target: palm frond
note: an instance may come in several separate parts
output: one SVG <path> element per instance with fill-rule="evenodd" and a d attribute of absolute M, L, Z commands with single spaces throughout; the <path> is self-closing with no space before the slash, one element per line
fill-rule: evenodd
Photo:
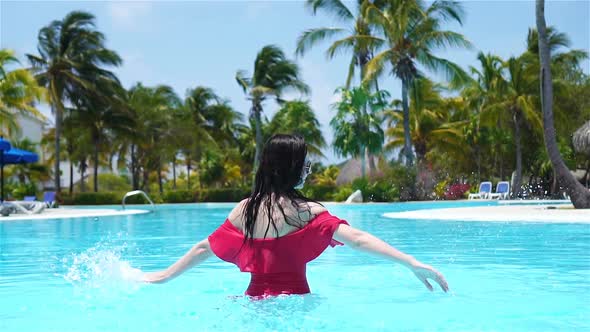
<path fill-rule="evenodd" d="M 365 71 L 365 77 L 363 78 L 363 82 L 371 82 L 381 76 L 386 66 L 388 61 L 393 57 L 393 52 L 390 48 L 380 53 L 375 56 L 367 63 Z"/>
<path fill-rule="evenodd" d="M 346 6 L 343 1 L 337 0 L 307 0 L 305 4 L 309 9 L 311 9 L 314 15 L 321 10 L 327 14 L 331 14 L 336 18 L 340 20 L 345 21 L 353 20 L 354 16 L 350 10 Z"/>
<path fill-rule="evenodd" d="M 470 80 L 469 75 L 458 65 L 448 60 L 434 56 L 433 54 L 428 51 L 420 51 L 417 55 L 417 60 L 423 65 L 429 69 L 433 71 L 443 75 L 448 82 L 454 87 L 465 86 Z"/>
<path fill-rule="evenodd" d="M 299 55 L 303 55 L 310 49 L 317 44 L 327 39 L 332 38 L 346 31 L 345 29 L 339 28 L 329 27 L 327 28 L 319 28 L 306 30 L 298 37 L 297 41 L 296 54 Z"/>
<path fill-rule="evenodd" d="M 236 81 L 243 91 L 245 93 L 247 92 L 252 83 L 251 78 L 248 78 L 247 75 L 246 71 L 242 70 L 238 70 L 235 77 Z"/>

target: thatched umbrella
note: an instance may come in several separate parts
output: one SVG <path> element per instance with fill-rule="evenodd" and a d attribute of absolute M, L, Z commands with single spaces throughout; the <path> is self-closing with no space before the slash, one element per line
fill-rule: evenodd
<path fill-rule="evenodd" d="M 581 127 L 574 132 L 573 137 L 573 145 L 576 152 L 590 156 L 590 120 Z"/>

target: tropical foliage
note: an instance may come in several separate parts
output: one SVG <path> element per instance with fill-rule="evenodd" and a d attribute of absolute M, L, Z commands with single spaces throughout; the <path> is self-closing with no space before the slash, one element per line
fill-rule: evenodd
<path fill-rule="evenodd" d="M 60 140 L 62 132 L 63 119 L 68 103 L 76 106 L 79 101 L 87 99 L 99 100 L 104 104 L 111 104 L 113 88 L 117 91 L 118 78 L 103 66 L 118 66 L 123 62 L 117 53 L 105 47 L 105 38 L 103 34 L 95 29 L 94 16 L 90 13 L 74 11 L 61 20 L 55 20 L 40 30 L 38 36 L 38 55 L 27 55 L 39 83 L 47 89 L 50 105 L 55 117 L 55 156 L 54 166 L 55 188 L 59 193 L 60 187 Z"/>
<path fill-rule="evenodd" d="M 276 45 L 263 46 L 254 58 L 250 74 L 239 69 L 234 77 L 250 104 L 249 110 L 236 110 L 223 95 L 198 82 L 182 95 L 167 85 L 146 86 L 140 82 L 124 88 L 113 71 L 123 63 L 117 52 L 108 48 L 106 37 L 96 28 L 93 14 L 76 11 L 41 28 L 38 35 L 37 54 L 26 55 L 32 68 L 23 69 L 12 51 L 0 49 L 0 135 L 18 136 L 16 114 L 23 113 L 38 117 L 37 103 L 48 102 L 55 117 L 54 127 L 46 131 L 39 147 L 22 140 L 20 146 L 41 150 L 45 165 L 54 164 L 51 173 L 47 166 L 20 166 L 8 168 L 18 195 L 36 189 L 31 184 L 53 178 L 59 191 L 62 159 L 69 162 L 69 192 L 63 196 L 70 202 L 110 202 L 128 188 L 146 190 L 159 201 L 181 202 L 238 199 L 248 192 L 264 141 L 275 133 L 297 133 L 306 138 L 314 164 L 305 193 L 318 199 L 342 200 L 359 188 L 367 199 L 388 201 L 431 198 L 460 199 L 467 190 L 483 180 L 511 180 L 514 197 L 559 195 L 580 190 L 566 174 L 568 169 L 587 168 L 590 163 L 587 156 L 575 155 L 570 135 L 590 117 L 590 77 L 580 68 L 588 53 L 572 48 L 568 37 L 553 26 L 523 31 L 524 51 L 506 59 L 492 53 L 477 52 L 475 67 L 463 68 L 438 53 L 451 48 L 474 48 L 464 36 L 449 27 L 463 22 L 465 13 L 459 1 L 360 0 L 349 2 L 338 0 L 307 0 L 304 5 L 314 14 L 326 14 L 338 21 L 337 27 L 307 28 L 296 39 L 296 55 L 302 56 L 325 41 L 328 60 L 342 53 L 350 57 L 343 76 L 344 86 L 336 91 L 339 100 L 332 105 L 330 124 L 334 137 L 324 137 L 316 111 L 305 98 L 311 91 L 304 81 L 299 65 Z M 322 164 L 328 147 L 343 157 L 361 159 L 361 177 L 348 184 L 340 184 L 341 166 Z M 382 81 L 388 76 L 401 81 L 401 91 L 386 91 Z M 75 182 L 73 174 L 79 172 L 81 179 Z M 550 68 L 552 77 L 548 82 L 546 74 Z"/>
<path fill-rule="evenodd" d="M 28 70 L 21 68 L 9 70 L 9 66 L 20 64 L 15 56 L 13 51 L 6 49 L 0 49 L 0 135 L 8 137 L 14 137 L 19 130 L 18 124 L 15 120 L 15 114 L 18 112 L 28 114 L 35 117 L 43 117 L 34 106 L 35 102 L 42 100 L 45 91 L 39 87 L 33 75 Z"/>
<path fill-rule="evenodd" d="M 250 114 L 254 121 L 256 147 L 254 159 L 255 165 L 257 164 L 263 144 L 262 127 L 263 102 L 270 97 L 274 97 L 279 104 L 284 101 L 280 98 L 286 90 L 293 89 L 305 93 L 309 92 L 309 87 L 301 80 L 298 65 L 287 59 L 282 50 L 275 45 L 270 45 L 264 47 L 257 55 L 255 60 L 254 71 L 251 77 L 248 77 L 246 72 L 241 70 L 236 73 L 236 81 L 243 90 L 247 97 L 251 102 L 251 107 Z"/>

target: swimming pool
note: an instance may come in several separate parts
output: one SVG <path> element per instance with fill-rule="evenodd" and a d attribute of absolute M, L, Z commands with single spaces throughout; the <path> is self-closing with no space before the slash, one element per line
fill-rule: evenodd
<path fill-rule="evenodd" d="M 233 204 L 162 205 L 155 213 L 145 215 L 73 219 L 0 222 L 0 331 L 325 331 L 585 331 L 590 331 L 590 224 L 544 224 L 395 220 L 382 217 L 385 212 L 491 203 L 478 202 L 460 203 L 425 203 L 344 205 L 327 205 L 331 212 L 349 221 L 352 225 L 369 231 L 440 270 L 449 282 L 451 291 L 448 295 L 438 290 L 431 294 L 406 269 L 343 247 L 330 249 L 307 267 L 312 295 L 283 297 L 255 302 L 242 296 L 250 278 L 233 266 L 213 258 L 168 284 L 160 285 L 143 285 L 130 281 L 136 272 L 130 266 L 147 270 L 163 269 L 187 251 L 196 241 L 205 237 L 224 221 Z"/>

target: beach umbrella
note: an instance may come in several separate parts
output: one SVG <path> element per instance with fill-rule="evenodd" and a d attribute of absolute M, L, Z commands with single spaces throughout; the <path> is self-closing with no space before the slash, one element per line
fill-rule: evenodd
<path fill-rule="evenodd" d="M 11 147 L 10 143 L 6 140 L 0 137 L 0 202 L 4 202 L 4 175 L 3 170 L 5 165 L 12 164 L 17 164 L 34 163 L 38 161 L 38 155 L 35 153 Z"/>
<path fill-rule="evenodd" d="M 590 156 L 590 120 L 581 127 L 574 132 L 573 137 L 573 145 L 576 152 Z"/>

